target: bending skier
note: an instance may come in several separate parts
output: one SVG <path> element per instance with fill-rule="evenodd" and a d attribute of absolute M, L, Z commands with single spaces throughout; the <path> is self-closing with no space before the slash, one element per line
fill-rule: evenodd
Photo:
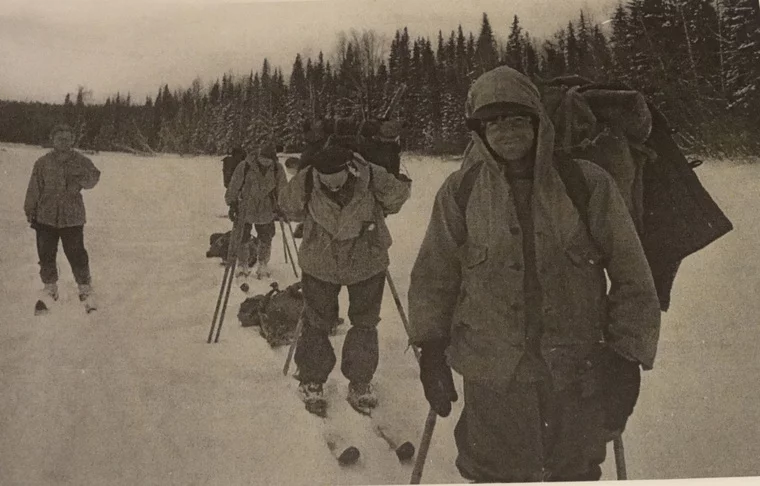
<path fill-rule="evenodd" d="M 27 220 L 36 232 L 36 241 L 40 267 L 40 274 L 46 296 L 53 300 L 58 300 L 58 273 L 56 264 L 59 239 L 78 285 L 79 297 L 89 310 L 95 309 L 88 254 L 84 246 L 83 227 L 86 221 L 85 207 L 80 190 L 93 188 L 99 181 L 100 173 L 91 160 L 73 149 L 74 133 L 69 125 L 59 124 L 52 129 L 51 136 L 53 150 L 37 160 L 34 165 L 25 198 L 24 209 Z M 47 306 L 41 300 L 36 307 L 37 312 L 44 312 Z"/>
<path fill-rule="evenodd" d="M 327 334 L 338 318 L 338 295 L 342 285 L 347 287 L 349 296 L 348 316 L 351 324 L 343 345 L 341 371 L 349 381 L 348 401 L 359 411 L 366 411 L 378 403 L 371 384 L 379 359 L 377 328 L 389 259 L 388 249 L 393 241 L 384 219 L 386 215 L 397 213 L 410 195 L 411 181 L 401 182 L 379 166 L 366 162 L 350 150 L 340 146 L 331 146 L 314 154 L 310 161 L 311 168 L 301 171 L 292 179 L 283 193 L 282 208 L 291 220 L 304 222 L 303 240 L 299 252 L 304 300 L 303 327 L 294 358 L 299 370 L 300 392 L 309 410 L 319 414 L 326 406 L 322 387 L 336 363 L 336 356 Z"/>
<path fill-rule="evenodd" d="M 455 430 L 458 469 L 464 477 L 479 482 L 506 482 L 599 480 L 609 438 L 622 430 L 638 398 L 641 368 L 652 369 L 659 336 L 660 312 L 652 277 L 630 214 L 612 178 L 602 169 L 586 161 L 554 160 L 554 129 L 541 104 L 536 87 L 525 76 L 508 67 L 499 67 L 478 77 L 468 93 L 466 111 L 474 142 L 461 167 L 444 182 L 437 195 L 427 231 L 412 272 L 409 294 L 411 341 L 421 348 L 420 377 L 427 400 L 440 417 L 448 416 L 458 396 L 453 381 L 451 367 L 463 376 L 464 407 Z M 559 163 L 576 164 L 578 175 L 589 193 L 586 208 L 579 208 L 571 192 L 577 188 L 560 174 Z M 607 291 L 605 269 L 612 285 Z"/>
<path fill-rule="evenodd" d="M 256 277 L 260 279 L 271 275 L 268 265 L 271 254 L 271 243 L 275 233 L 275 222 L 279 211 L 278 207 L 279 195 L 286 185 L 287 181 L 284 170 L 279 164 L 275 147 L 271 144 L 265 144 L 259 151 L 251 150 L 243 162 L 235 169 L 225 196 L 226 203 L 230 206 L 229 214 L 232 221 L 244 224 L 242 235 L 243 240 L 238 249 L 238 276 L 248 277 L 252 271 L 249 265 L 251 232 L 254 227 L 256 231 Z"/>

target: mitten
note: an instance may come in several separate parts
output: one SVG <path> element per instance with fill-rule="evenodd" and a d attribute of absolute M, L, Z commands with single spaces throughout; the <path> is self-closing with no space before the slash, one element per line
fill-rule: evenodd
<path fill-rule="evenodd" d="M 422 383 L 425 396 L 432 409 L 441 417 L 447 417 L 451 411 L 451 403 L 457 401 L 458 397 L 453 381 L 452 371 L 446 362 L 445 350 L 448 345 L 448 339 L 438 339 L 422 342 L 419 347 L 421 351 L 420 360 L 420 379 Z"/>

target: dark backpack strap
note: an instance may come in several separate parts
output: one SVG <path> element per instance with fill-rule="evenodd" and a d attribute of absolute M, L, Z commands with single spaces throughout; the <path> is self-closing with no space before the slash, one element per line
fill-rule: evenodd
<path fill-rule="evenodd" d="M 591 192 L 585 177 L 576 159 L 565 156 L 555 155 L 555 167 L 566 188 L 567 193 L 585 225 L 589 229 L 589 209 Z"/>
<path fill-rule="evenodd" d="M 482 162 L 474 164 L 466 169 L 455 194 L 455 201 L 461 212 L 464 218 L 466 215 L 466 211 L 470 196 L 476 179 L 483 164 Z"/>

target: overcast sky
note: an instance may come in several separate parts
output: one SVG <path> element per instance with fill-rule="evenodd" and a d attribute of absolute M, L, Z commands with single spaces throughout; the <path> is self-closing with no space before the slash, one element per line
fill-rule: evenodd
<path fill-rule="evenodd" d="M 229 70 L 238 75 L 259 69 L 264 56 L 288 73 L 296 54 L 315 57 L 321 49 L 329 59 L 340 31 L 374 29 L 391 39 L 396 29 L 408 26 L 411 37 L 428 36 L 434 41 L 440 28 L 446 36 L 461 23 L 465 32 L 478 33 L 483 11 L 487 13 L 497 38 L 502 41 L 506 38 L 513 15 L 518 15 L 521 25 L 536 37 L 548 36 L 577 17 L 582 8 L 600 21 L 608 17 L 619 0 L 309 0 L 303 1 L 145 0 L 0 0 L 0 99 L 55 102 L 61 103 L 67 92 L 75 93 L 80 84 L 93 91 L 93 101 L 100 102 L 118 91 L 131 94 L 133 100 L 142 102 L 146 95 L 154 96 L 160 84 L 168 83 L 171 89 L 188 86 L 197 75 L 207 84 Z"/>

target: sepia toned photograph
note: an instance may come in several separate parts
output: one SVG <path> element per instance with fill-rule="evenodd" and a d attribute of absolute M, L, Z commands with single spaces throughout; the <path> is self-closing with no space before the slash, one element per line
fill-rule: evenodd
<path fill-rule="evenodd" d="M 760 5 L 754 0 L 0 0 L 0 486 L 520 484 L 537 482 L 729 485 L 760 484 L 760 200 Z"/>

